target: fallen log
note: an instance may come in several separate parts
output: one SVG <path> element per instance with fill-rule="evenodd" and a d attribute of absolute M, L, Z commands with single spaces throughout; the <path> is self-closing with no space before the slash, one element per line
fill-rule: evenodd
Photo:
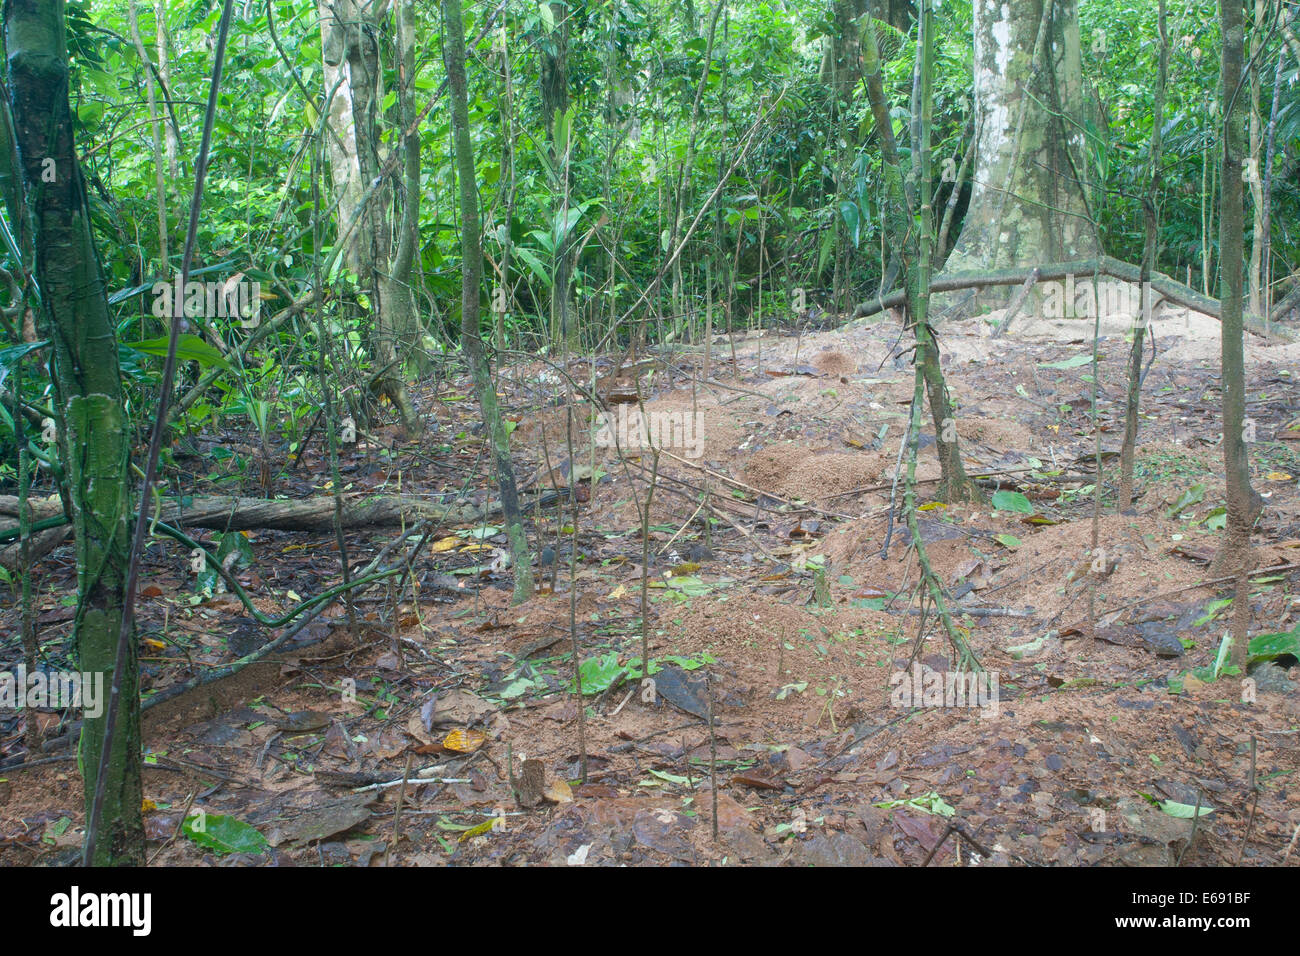
<path fill-rule="evenodd" d="M 331 495 L 305 499 L 263 499 L 226 496 L 195 496 L 182 499 L 164 499 L 160 511 L 160 519 L 175 526 L 230 530 L 332 531 L 335 527 L 335 501 Z M 495 512 L 490 505 L 482 510 L 452 502 L 435 502 L 404 496 L 377 495 L 366 498 L 344 498 L 340 523 L 344 529 L 398 526 L 425 519 L 446 524 L 461 524 L 479 520 Z"/>
<path fill-rule="evenodd" d="M 1077 278 L 1096 275 L 1138 284 L 1141 276 L 1140 267 L 1104 255 L 1099 258 L 981 272 L 964 272 L 938 276 L 930 282 L 931 294 L 1021 284 L 1027 282 L 1036 270 L 1040 281 L 1061 281 L 1071 274 Z M 1153 272 L 1150 280 L 1152 289 L 1173 303 L 1216 318 L 1220 317 L 1221 304 L 1219 300 L 1206 296 L 1165 274 Z M 896 292 L 886 296 L 873 298 L 858 305 L 852 315 L 854 319 L 870 316 L 904 304 L 904 292 Z M 1279 341 L 1296 341 L 1296 336 L 1289 330 L 1268 327 L 1259 316 L 1247 313 L 1243 318 L 1244 326 L 1256 334 Z"/>
<path fill-rule="evenodd" d="M 63 510 L 62 504 L 58 496 L 52 496 L 47 498 L 28 498 L 28 514 L 32 521 L 36 521 L 61 514 Z M 19 508 L 19 497 L 10 495 L 0 495 L 0 515 L 17 518 L 20 513 Z"/>
<path fill-rule="evenodd" d="M 335 528 L 335 504 L 332 496 L 303 499 L 264 499 L 229 496 L 186 496 L 182 498 L 163 498 L 155 517 L 176 527 L 202 528 L 224 531 L 244 530 L 331 531 Z M 445 526 L 472 524 L 501 514 L 501 502 L 494 500 L 480 506 L 454 501 L 436 501 L 407 496 L 375 495 L 345 497 L 341 517 L 343 529 L 406 526 L 423 519 Z M 28 500 L 33 521 L 54 518 L 62 513 L 62 505 L 57 497 Z M 14 496 L 0 496 L 0 515 L 17 518 L 19 500 Z M 551 491 L 523 503 L 525 508 L 550 505 L 559 500 L 561 494 Z M 15 537 L 16 529 L 0 527 L 0 540 Z"/>
<path fill-rule="evenodd" d="M 28 559 L 33 565 L 63 543 L 70 535 L 72 530 L 70 524 L 33 534 L 29 540 L 29 552 Z M 22 566 L 21 543 L 16 542 L 0 549 L 0 567 L 11 573 L 20 572 Z"/>

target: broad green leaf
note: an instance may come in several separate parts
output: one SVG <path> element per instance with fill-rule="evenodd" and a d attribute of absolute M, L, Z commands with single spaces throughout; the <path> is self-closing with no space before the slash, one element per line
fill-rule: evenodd
<path fill-rule="evenodd" d="M 993 539 L 1005 547 L 1013 550 L 1021 546 L 1021 541 L 1015 536 L 1008 534 L 996 534 Z"/>
<path fill-rule="evenodd" d="M 222 855 L 237 852 L 260 854 L 266 850 L 268 842 L 256 828 L 233 817 L 209 814 L 201 815 L 196 814 L 189 817 L 183 822 L 183 830 L 186 836 L 197 844 Z M 195 828 L 201 819 L 204 825 L 201 831 Z"/>
<path fill-rule="evenodd" d="M 1177 516 L 1188 507 L 1202 500 L 1205 496 L 1206 488 L 1204 484 L 1199 483 L 1193 485 L 1179 497 L 1177 501 L 1167 512 L 1167 517 L 1173 518 Z"/>
<path fill-rule="evenodd" d="M 1076 368 L 1091 363 L 1092 359 L 1091 354 L 1081 354 L 1062 360 L 1056 362 L 1038 363 L 1040 368 L 1057 369 L 1062 370 Z"/>
<path fill-rule="evenodd" d="M 1300 658 L 1300 623 L 1292 631 L 1259 635 L 1249 640 L 1249 663 L 1273 659 L 1281 655 L 1290 655 Z"/>
<path fill-rule="evenodd" d="M 709 593 L 713 588 L 697 576 L 689 575 L 680 577 L 665 580 L 665 586 L 670 589 L 678 591 L 687 596 L 699 596 Z"/>
<path fill-rule="evenodd" d="M 1032 514 L 1035 510 L 1033 505 L 1025 495 L 1019 492 L 1003 490 L 994 493 L 992 497 L 992 505 L 996 510 L 1028 514 Z"/>
<path fill-rule="evenodd" d="M 649 769 L 651 774 L 659 779 L 681 786 L 689 786 L 690 782 L 687 777 L 653 769 Z"/>
<path fill-rule="evenodd" d="M 827 230 L 824 234 L 820 244 L 818 260 L 818 273 L 824 271 L 832 253 L 834 252 L 835 239 L 834 230 Z"/>
<path fill-rule="evenodd" d="M 521 246 L 514 249 L 515 254 L 520 257 L 544 286 L 549 289 L 552 284 L 552 278 L 549 272 L 537 256 L 531 250 Z"/>
<path fill-rule="evenodd" d="M 476 528 L 464 530 L 456 532 L 457 536 L 464 538 L 475 538 L 481 541 L 501 533 L 501 529 L 494 526 L 485 526 Z"/>
<path fill-rule="evenodd" d="M 686 670 L 695 670 L 707 664 L 716 663 L 716 659 L 704 652 L 699 659 L 695 659 L 683 657 L 679 655 L 668 655 L 663 660 L 674 663 Z"/>
<path fill-rule="evenodd" d="M 580 206 L 563 210 L 557 211 L 552 221 L 552 240 L 553 248 L 560 248 L 582 216 L 584 211 Z"/>
<path fill-rule="evenodd" d="M 1213 679 L 1217 680 L 1222 673 L 1229 659 L 1232 642 L 1232 638 L 1225 634 L 1221 641 L 1215 661 L 1213 665 Z"/>
<path fill-rule="evenodd" d="M 1222 507 L 1217 507 L 1208 512 L 1203 520 L 1205 527 L 1209 530 L 1222 530 L 1226 528 L 1227 520 L 1227 515 L 1226 508 Z"/>
<path fill-rule="evenodd" d="M 698 669 L 708 664 L 716 663 L 715 659 L 710 655 L 704 652 L 699 659 L 690 658 L 679 655 L 668 655 L 661 659 L 652 658 L 650 664 L 649 671 L 652 676 L 662 670 L 665 663 L 675 664 L 685 670 L 689 671 Z M 628 679 L 632 680 L 641 678 L 641 657 L 636 657 L 629 660 L 626 666 Z"/>
<path fill-rule="evenodd" d="M 221 536 L 217 557 L 228 570 L 236 568 L 248 568 L 253 566 L 255 560 L 251 545 L 246 535 L 241 532 L 233 531 Z"/>
<path fill-rule="evenodd" d="M 808 682 L 804 681 L 783 685 L 774 697 L 778 701 L 785 700 L 791 693 L 802 694 L 808 686 Z"/>
<path fill-rule="evenodd" d="M 517 678 L 495 695 L 503 700 L 511 700 L 529 693 L 535 686 L 535 682 L 526 678 Z"/>
<path fill-rule="evenodd" d="M 919 810 L 928 814 L 950 817 L 955 814 L 955 809 L 944 801 L 937 793 L 933 791 L 925 795 L 907 799 L 901 799 L 877 803 L 873 806 L 884 809 L 906 808 Z"/>
<path fill-rule="evenodd" d="M 42 340 L 37 342 L 27 343 L 0 349 L 0 386 L 2 386 L 7 376 L 23 357 L 32 352 L 45 347 L 49 344 L 48 340 Z"/>
<path fill-rule="evenodd" d="M 197 335 L 190 333 L 183 333 L 178 337 L 176 356 L 178 361 L 195 361 L 205 367 L 216 367 L 229 370 L 230 366 L 220 352 Z M 157 356 L 166 356 L 170 342 L 164 337 L 132 343 L 126 343 L 130 348 L 140 353 Z"/>
<path fill-rule="evenodd" d="M 1193 622 L 1193 626 L 1201 626 L 1213 620 L 1218 614 L 1218 612 L 1231 605 L 1233 600 L 1231 597 L 1223 599 L 1211 601 L 1207 606 L 1203 615 Z"/>
<path fill-rule="evenodd" d="M 583 695 L 592 695 L 601 693 L 622 680 L 626 673 L 626 667 L 619 664 L 617 652 L 612 651 L 605 655 L 586 659 L 578 666 L 582 684 Z M 571 685 L 571 691 L 577 689 Z"/>
<path fill-rule="evenodd" d="M 840 205 L 841 215 L 852 239 L 854 248 L 858 248 L 860 233 L 860 212 L 855 202 L 848 200 L 843 200 Z"/>

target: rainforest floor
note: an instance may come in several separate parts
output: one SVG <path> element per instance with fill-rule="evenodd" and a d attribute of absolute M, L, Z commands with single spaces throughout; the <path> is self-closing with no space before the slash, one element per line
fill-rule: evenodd
<path fill-rule="evenodd" d="M 952 647 L 930 608 L 919 614 L 918 565 L 894 481 L 913 388 L 908 337 L 890 315 L 825 330 L 791 329 L 717 337 L 710 347 L 664 348 L 620 369 L 618 355 L 517 359 L 502 368 L 499 383 L 534 551 L 549 549 L 532 599 L 514 606 L 501 522 L 436 529 L 408 576 L 334 605 L 277 655 L 146 711 L 144 785 L 149 854 L 156 865 L 317 866 L 498 865 L 1300 865 L 1300 670 L 1288 652 L 1231 675 L 1214 666 L 1232 612 L 1232 583 L 1203 584 L 1224 532 L 1218 322 L 1203 315 L 1167 309 L 1153 321 L 1155 356 L 1144 381 L 1133 509 L 1115 509 L 1131 316 L 1103 318 L 1097 391 L 1102 454 L 1098 565 L 1092 552 L 1096 477 L 1090 320 L 1019 319 L 1004 338 L 989 335 L 995 315 L 946 324 L 938 330 L 966 471 L 981 478 L 982 503 L 945 505 L 933 498 L 938 469 L 928 408 L 917 468 L 920 534 L 960 631 L 997 687 L 996 703 L 900 699 L 899 678 L 954 672 Z M 1300 631 L 1300 350 L 1247 336 L 1251 480 L 1267 501 L 1253 538 L 1256 568 L 1249 595 L 1251 637 Z M 479 505 L 496 497 L 481 421 L 465 374 L 411 385 L 428 426 L 417 440 L 402 439 L 383 413 L 340 452 L 347 496 L 460 494 Z M 199 592 L 184 548 L 159 537 L 148 548 L 137 612 L 145 698 L 246 654 L 272 638 L 232 594 Z M 73 863 L 84 833 L 81 778 L 67 750 L 29 754 L 30 765 L 0 769 L 0 865 Z M 281 613 L 340 580 L 334 533 L 247 532 L 253 560 L 236 574 L 262 613 Z M 177 437 L 166 480 L 187 493 L 256 494 L 257 438 L 235 429 Z M 49 666 L 68 666 L 77 574 L 67 544 L 33 571 L 40 643 Z M 319 436 L 295 457 L 276 445 L 271 493 L 292 498 L 329 495 L 329 467 Z M 591 385 L 606 401 L 640 393 L 643 404 L 611 404 L 611 422 L 641 408 L 664 427 L 658 465 L 631 428 L 612 449 L 593 439 Z M 56 739 L 74 714 L 0 710 L 0 762 L 22 756 L 28 719 Z M 183 813 L 255 827 L 251 845 L 208 846 L 179 831 Z M 18 599 L 0 596 L 0 671 L 20 663 Z M 349 561 L 360 567 L 400 531 L 381 527 L 346 534 Z M 571 656 L 575 629 L 584 682 L 585 781 Z M 639 684 L 644 575 L 654 694 Z M 641 516 L 654 472 L 645 570 Z"/>

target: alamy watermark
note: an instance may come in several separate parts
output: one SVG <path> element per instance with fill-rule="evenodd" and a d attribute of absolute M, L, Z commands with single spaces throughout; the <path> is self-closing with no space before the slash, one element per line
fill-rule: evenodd
<path fill-rule="evenodd" d="M 704 453 L 703 412 L 680 410 L 672 411 L 660 410 L 645 412 L 628 404 L 619 404 L 614 412 L 602 412 L 597 415 L 595 441 L 596 447 L 620 449 L 625 452 L 644 448 L 667 449 L 682 449 L 686 458 L 698 458 Z"/>
<path fill-rule="evenodd" d="M 1159 294 L 1153 290 L 1150 282 L 1140 283 L 1098 277 L 1095 284 L 1091 275 L 1076 278 L 1073 274 L 1067 274 L 1063 281 L 1045 281 L 1038 283 L 1040 295 L 1036 305 L 1037 317 L 1050 319 L 1067 318 L 1093 318 L 1098 315 L 1131 314 L 1144 326 L 1150 321 L 1152 309 Z"/>
<path fill-rule="evenodd" d="M 38 671 L 29 674 L 25 665 L 19 664 L 15 671 L 0 671 L 0 711 L 24 708 L 49 708 L 53 709 L 82 708 L 84 716 L 93 719 L 102 716 L 104 705 L 104 674 L 100 672 Z"/>
<path fill-rule="evenodd" d="M 68 893 L 56 893 L 50 897 L 51 910 L 49 920 L 51 926 L 58 928 L 92 927 L 96 928 L 113 927 L 129 928 L 136 937 L 149 936 L 151 931 L 152 894 L 145 892 L 83 892 L 78 885 L 72 885 Z"/>
<path fill-rule="evenodd" d="M 260 283 L 245 281 L 240 275 L 221 282 L 188 281 L 182 284 L 178 276 L 170 282 L 158 281 L 151 287 L 154 298 L 151 314 L 160 319 L 180 317 L 193 318 L 222 318 L 237 319 L 243 328 L 256 328 L 260 323 L 261 293 Z"/>
<path fill-rule="evenodd" d="M 909 670 L 897 671 L 890 676 L 890 704 L 898 708 L 921 707 L 978 708 L 984 717 L 996 717 L 999 709 L 999 673 L 995 671 L 937 671 L 916 661 Z"/>

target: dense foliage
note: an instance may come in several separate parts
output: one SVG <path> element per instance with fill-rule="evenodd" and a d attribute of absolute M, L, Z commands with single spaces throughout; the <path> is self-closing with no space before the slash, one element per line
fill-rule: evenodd
<path fill-rule="evenodd" d="M 838 92 L 827 64 L 837 25 L 826 0 L 777 0 L 726 4 L 715 21 L 713 4 L 671 0 L 573 0 L 565 4 L 512 0 L 468 6 L 470 109 L 484 222 L 484 301 L 491 304 L 498 348 L 555 348 L 549 305 L 558 255 L 573 249 L 572 297 L 585 347 L 616 347 L 641 334 L 660 340 L 699 336 L 710 302 L 714 329 L 789 322 L 844 309 L 877 289 L 889 258 L 880 227 L 880 159 L 860 78 Z M 237 4 L 197 247 L 198 278 L 239 276 L 261 284 L 264 317 L 313 290 L 314 269 L 326 265 L 328 364 L 359 381 L 370 366 L 368 289 L 333 253 L 341 215 L 317 156 L 325 89 L 318 7 L 312 0 L 250 0 Z M 149 407 L 161 324 L 152 317 L 153 284 L 178 270 L 219 2 L 206 0 L 135 0 L 139 42 L 134 39 L 127 0 L 77 0 L 68 4 L 74 109 L 100 247 L 136 410 Z M 1137 262 L 1142 248 L 1142 208 L 1156 51 L 1154 0 L 1125 4 L 1085 0 L 1080 9 L 1086 77 L 1093 106 L 1086 131 L 1092 204 L 1108 253 Z M 1216 8 L 1212 0 L 1194 0 L 1170 12 L 1171 59 L 1157 268 L 1214 294 L 1217 268 L 1214 192 L 1219 108 Z M 411 347 L 441 353 L 456 347 L 459 325 L 458 218 L 437 4 L 417 2 L 414 92 L 422 150 L 416 301 L 426 334 Z M 310 412 L 318 406 L 314 323 L 296 317 L 245 355 L 234 347 L 250 330 L 225 319 L 194 330 L 214 348 L 186 354 L 188 385 L 207 368 L 230 366 L 184 414 L 189 427 L 246 415 L 268 440 L 296 441 Z M 1270 29 L 1256 39 L 1262 120 L 1278 98 L 1271 259 L 1276 278 L 1292 274 L 1300 245 L 1291 225 L 1300 210 L 1300 109 L 1294 58 L 1276 68 L 1283 41 Z M 971 13 L 968 1 L 945 0 L 940 10 L 933 130 L 938 207 L 943 209 L 971 134 Z M 887 82 L 902 146 L 907 143 L 914 33 L 880 22 Z M 146 98 L 147 70 L 157 76 L 165 59 L 169 102 L 157 105 L 175 140 L 175 168 L 165 170 L 167 262 L 161 258 L 154 132 Z M 539 81 L 545 57 L 566 59 L 568 108 L 561 122 L 568 151 L 557 167 Z M 401 144 L 392 16 L 379 29 L 383 149 Z M 24 396 L 38 410 L 48 403 L 47 382 L 28 374 Z M 693 226 L 679 257 L 656 283 L 662 265 Z M 8 404 L 0 428 L 12 452 L 13 424 Z M 10 345 L 22 334 L 10 308 Z M 312 177 L 320 177 L 321 205 L 313 199 Z"/>

